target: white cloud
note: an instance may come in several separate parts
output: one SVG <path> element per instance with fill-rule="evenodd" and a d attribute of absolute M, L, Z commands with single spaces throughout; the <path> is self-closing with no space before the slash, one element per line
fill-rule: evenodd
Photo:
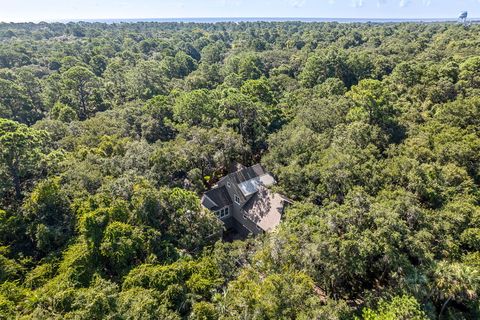
<path fill-rule="evenodd" d="M 217 0 L 218 4 L 225 7 L 228 6 L 239 6 L 244 2 L 241 0 Z"/>
<path fill-rule="evenodd" d="M 357 7 L 355 8 L 362 7 L 364 4 L 364 0 L 352 0 L 352 3 L 353 7 Z"/>
<path fill-rule="evenodd" d="M 377 7 L 381 7 L 382 5 L 386 4 L 387 0 L 377 0 Z"/>
<path fill-rule="evenodd" d="M 422 3 L 426 6 L 430 6 L 432 2 L 432 0 L 422 0 Z"/>
<path fill-rule="evenodd" d="M 305 5 L 307 1 L 305 0 L 287 0 L 287 3 L 291 6 L 296 8 L 300 8 L 304 6 L 305 6 Z"/>
<path fill-rule="evenodd" d="M 404 7 L 408 6 L 410 4 L 410 0 L 400 0 L 399 5 L 399 6 L 403 8 Z"/>

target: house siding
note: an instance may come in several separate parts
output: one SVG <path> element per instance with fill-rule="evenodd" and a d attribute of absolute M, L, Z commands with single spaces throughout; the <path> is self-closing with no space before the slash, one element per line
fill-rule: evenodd
<path fill-rule="evenodd" d="M 264 232 L 260 229 L 260 231 L 257 227 L 257 224 L 250 220 L 251 219 L 246 219 L 243 217 L 244 213 L 245 212 L 241 209 L 237 210 L 234 215 L 235 220 L 247 229 L 252 233 L 256 235 Z"/>
<path fill-rule="evenodd" d="M 222 219 L 226 229 L 230 229 L 230 228 L 247 230 L 253 234 L 256 235 L 264 233 L 265 231 L 259 227 L 258 222 L 243 217 L 244 215 L 244 206 L 258 193 L 253 193 L 246 197 L 238 186 L 238 184 L 251 179 L 253 176 L 265 173 L 264 169 L 258 165 L 248 169 L 246 173 L 232 173 L 220 179 L 215 187 L 216 188 L 221 188 L 229 195 L 231 204 L 229 207 L 230 216 L 226 218 Z M 238 196 L 240 202 L 238 205 L 235 201 L 235 196 Z"/>
<path fill-rule="evenodd" d="M 220 187 L 225 186 L 231 198 L 234 202 L 230 207 L 230 211 L 232 216 L 236 221 L 228 221 L 229 225 L 225 224 L 226 227 L 232 227 L 235 222 L 240 224 L 247 229 L 252 233 L 256 235 L 262 233 L 262 230 L 258 230 L 257 225 L 249 219 L 243 219 L 243 212 L 242 208 L 245 204 L 252 196 L 245 197 L 235 182 L 231 180 L 229 176 L 219 181 L 218 186 Z M 235 203 L 235 194 L 240 198 L 240 204 Z M 230 187 L 226 186 L 229 181 L 230 183 Z"/>
<path fill-rule="evenodd" d="M 219 183 L 219 187 L 225 186 L 228 193 L 233 202 L 232 206 L 231 207 L 232 212 L 238 214 L 241 208 L 244 204 L 246 202 L 244 199 L 243 194 L 241 194 L 241 190 L 239 189 L 235 183 L 231 182 L 229 178 L 227 175 L 226 179 L 222 179 Z M 238 205 L 235 201 L 235 195 L 237 195 L 240 199 L 240 205 Z M 230 187 L 227 186 L 227 182 L 228 182 L 230 181 Z"/>
<path fill-rule="evenodd" d="M 226 229 L 229 229 L 234 227 L 237 222 L 233 216 L 234 215 L 230 215 L 230 216 L 222 220 Z"/>

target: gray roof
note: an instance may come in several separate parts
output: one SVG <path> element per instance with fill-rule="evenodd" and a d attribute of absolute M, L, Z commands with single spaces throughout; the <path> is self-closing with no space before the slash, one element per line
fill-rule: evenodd
<path fill-rule="evenodd" d="M 232 201 L 227 190 L 225 186 L 220 187 L 212 189 L 208 191 L 204 194 L 208 199 L 203 198 L 202 204 L 206 207 L 211 210 L 218 210 L 232 204 Z M 210 201 L 207 200 L 209 199 L 214 202 L 212 205 Z"/>
<path fill-rule="evenodd" d="M 260 163 L 247 168 L 237 165 L 240 169 L 220 179 L 219 183 L 221 187 L 217 186 L 204 194 L 202 201 L 203 206 L 213 211 L 217 211 L 225 207 L 233 204 L 232 198 L 230 197 L 229 192 L 243 199 L 241 211 L 247 219 L 256 224 L 257 228 L 265 231 L 269 231 L 273 229 L 279 224 L 282 217 L 285 205 L 292 202 L 279 194 L 271 191 L 267 188 L 275 183 L 274 177 L 267 173 Z M 230 182 L 229 188 L 224 184 Z M 234 216 L 229 218 L 236 221 Z"/>
<path fill-rule="evenodd" d="M 276 227 L 280 222 L 285 205 L 286 199 L 279 194 L 271 192 L 265 186 L 260 186 L 258 192 L 253 195 L 243 207 L 244 213 L 248 218 L 264 231 L 269 231 Z"/>
<path fill-rule="evenodd" d="M 233 173 L 229 174 L 229 176 L 235 183 L 239 184 L 243 182 L 247 181 L 262 175 L 266 173 L 264 169 L 259 163 L 255 165 L 247 168 L 243 168 L 243 169 Z"/>

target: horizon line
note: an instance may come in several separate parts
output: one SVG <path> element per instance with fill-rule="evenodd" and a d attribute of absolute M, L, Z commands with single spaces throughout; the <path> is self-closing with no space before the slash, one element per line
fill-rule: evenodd
<path fill-rule="evenodd" d="M 164 20 L 174 22 L 177 20 L 205 20 L 212 19 L 225 20 L 232 19 L 236 20 L 249 19 L 266 19 L 270 20 L 275 19 L 290 20 L 290 21 L 322 19 L 335 21 L 336 20 L 360 20 L 364 21 L 373 20 L 388 20 L 393 21 L 397 20 L 410 21 L 421 21 L 425 20 L 436 21 L 455 21 L 459 20 L 458 17 L 454 18 L 455 17 L 303 17 L 281 16 L 277 17 L 261 16 L 220 16 L 198 17 L 190 16 L 192 17 L 165 17 L 151 18 L 153 17 L 145 18 L 77 18 L 55 19 L 32 20 L 16 21 L 12 21 L 0 20 L 0 23 L 15 23 L 19 24 L 24 23 L 33 23 L 37 24 L 42 23 L 57 23 L 80 22 L 102 22 L 115 20 L 116 21 L 140 21 L 149 22 L 147 21 L 156 22 L 153 20 Z M 474 17 L 467 19 L 470 21 L 480 19 L 480 17 Z"/>

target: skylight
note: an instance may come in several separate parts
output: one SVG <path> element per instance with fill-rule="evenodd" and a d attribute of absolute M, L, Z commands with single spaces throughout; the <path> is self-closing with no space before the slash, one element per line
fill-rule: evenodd
<path fill-rule="evenodd" d="M 274 184 L 276 182 L 275 181 L 272 176 L 268 174 L 263 174 L 265 175 L 262 175 L 238 184 L 239 189 L 241 190 L 244 196 L 248 196 L 258 191 L 258 186 L 261 184 L 265 186 L 269 186 Z"/>

